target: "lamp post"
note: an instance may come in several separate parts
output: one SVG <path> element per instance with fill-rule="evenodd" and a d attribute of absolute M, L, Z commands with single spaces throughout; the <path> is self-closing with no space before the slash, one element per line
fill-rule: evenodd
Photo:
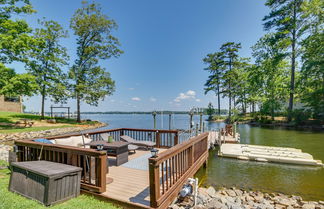
<path fill-rule="evenodd" d="M 194 108 L 192 108 L 189 112 L 189 113 L 190 118 L 189 125 L 190 134 L 193 127 L 193 120 L 194 110 L 193 112 Z"/>
<path fill-rule="evenodd" d="M 202 120 L 203 112 L 201 108 L 200 111 L 200 126 L 199 131 L 202 132 L 202 125 L 203 127 Z"/>
<path fill-rule="evenodd" d="M 156 158 L 159 151 L 158 149 L 154 148 L 152 149 L 151 150 L 151 156 L 152 158 Z"/>
<path fill-rule="evenodd" d="M 153 111 L 152 113 L 154 124 L 154 129 L 156 129 L 156 113 L 157 115 L 156 111 Z"/>

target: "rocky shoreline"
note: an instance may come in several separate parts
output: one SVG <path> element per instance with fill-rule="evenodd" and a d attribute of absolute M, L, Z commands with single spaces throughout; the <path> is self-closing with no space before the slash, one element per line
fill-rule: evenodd
<path fill-rule="evenodd" d="M 12 147 L 14 140 L 19 140 L 37 138 L 47 137 L 54 136 L 62 135 L 70 133 L 94 129 L 106 126 L 107 124 L 99 122 L 92 125 L 82 126 L 71 127 L 61 128 L 56 128 L 42 131 L 26 132 L 7 134 L 0 134 L 0 160 L 8 161 L 8 157 L 9 157 L 8 151 L 12 149 Z"/>
<path fill-rule="evenodd" d="M 307 209 L 324 209 L 324 201 L 305 201 L 299 196 L 290 195 L 290 196 L 284 194 L 278 193 L 265 193 L 257 191 L 247 191 L 235 188 L 222 188 L 217 190 L 212 187 L 206 188 L 198 188 L 197 203 L 194 207 L 193 197 L 187 197 L 183 200 L 178 199 L 168 208 L 177 209 L 185 209 L 189 208 L 198 209 L 292 209 L 296 208 Z"/>
<path fill-rule="evenodd" d="M 92 129 L 94 129 L 106 126 L 107 124 L 99 122 L 98 123 L 91 125 L 77 126 L 73 127 L 59 128 L 55 128 L 47 130 L 40 131 L 24 132 L 16 133 L 0 134 L 0 143 L 17 140 L 23 139 L 27 139 L 44 137 L 55 136 L 70 133 L 87 130 Z"/>

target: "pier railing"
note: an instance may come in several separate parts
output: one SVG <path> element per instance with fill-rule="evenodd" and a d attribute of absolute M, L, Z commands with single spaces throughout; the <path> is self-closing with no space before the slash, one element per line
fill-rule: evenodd
<path fill-rule="evenodd" d="M 150 199 L 151 207 L 156 208 L 164 208 L 168 206 L 178 193 L 181 188 L 188 178 L 193 176 L 202 165 L 207 162 L 208 156 L 208 133 L 203 133 L 171 148 L 158 155 L 156 158 L 149 158 L 149 167 L 150 189 Z"/>
<path fill-rule="evenodd" d="M 30 161 L 43 160 L 77 166 L 82 168 L 81 181 L 81 188 L 101 193 L 106 191 L 106 175 L 107 171 L 106 152 L 102 151 L 98 151 L 91 149 L 80 148 L 68 146 L 51 144 L 40 143 L 29 140 L 16 140 L 15 143 L 18 149 L 17 156 L 17 161 Z"/>

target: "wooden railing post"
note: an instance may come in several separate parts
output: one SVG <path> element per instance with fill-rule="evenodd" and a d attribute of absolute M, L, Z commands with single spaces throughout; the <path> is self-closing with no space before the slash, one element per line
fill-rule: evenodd
<path fill-rule="evenodd" d="M 124 129 L 121 129 L 120 132 L 120 136 L 124 135 Z"/>
<path fill-rule="evenodd" d="M 160 135 L 159 131 L 156 131 L 156 145 L 158 149 L 160 146 Z"/>
<path fill-rule="evenodd" d="M 175 133 L 174 140 L 174 146 L 178 144 L 178 139 L 179 141 L 178 137 L 178 133 L 179 132 Z"/>
<path fill-rule="evenodd" d="M 154 159 L 150 158 L 149 161 L 149 178 L 150 196 L 150 206 L 157 209 L 158 205 L 157 201 L 160 196 L 160 184 L 159 169 L 159 165 L 156 165 L 156 161 Z"/>
<path fill-rule="evenodd" d="M 194 161 L 194 144 L 192 144 L 192 145 L 188 151 L 189 151 L 188 156 L 188 166 L 191 167 L 193 165 Z"/>
<path fill-rule="evenodd" d="M 107 159 L 106 155 L 102 155 L 97 158 L 96 159 L 96 170 L 97 168 L 96 175 L 97 175 L 96 177 L 97 181 L 98 179 L 97 186 L 100 187 L 99 192 L 105 192 L 106 190 L 106 176 L 107 168 L 106 159 Z"/>

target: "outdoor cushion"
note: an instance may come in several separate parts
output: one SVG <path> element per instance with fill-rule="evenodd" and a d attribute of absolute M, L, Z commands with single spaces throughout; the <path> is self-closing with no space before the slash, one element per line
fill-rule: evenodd
<path fill-rule="evenodd" d="M 56 139 L 55 140 L 56 144 L 71 146 L 79 147 L 83 147 L 83 141 L 82 136 L 71 136 L 71 137 Z M 86 144 L 91 142 L 93 140 L 87 137 L 84 137 L 84 143 Z M 86 146 L 86 148 L 88 147 L 90 146 Z"/>
<path fill-rule="evenodd" d="M 144 141 L 136 140 L 131 137 L 126 135 L 121 135 L 123 136 L 120 136 L 121 141 L 124 141 L 129 143 L 132 144 L 140 146 L 148 147 L 152 147 L 156 145 L 156 143 L 151 141 Z"/>
<path fill-rule="evenodd" d="M 53 144 L 50 140 L 42 138 L 38 138 L 40 139 L 36 139 L 32 141 L 43 143 L 49 144 Z"/>

